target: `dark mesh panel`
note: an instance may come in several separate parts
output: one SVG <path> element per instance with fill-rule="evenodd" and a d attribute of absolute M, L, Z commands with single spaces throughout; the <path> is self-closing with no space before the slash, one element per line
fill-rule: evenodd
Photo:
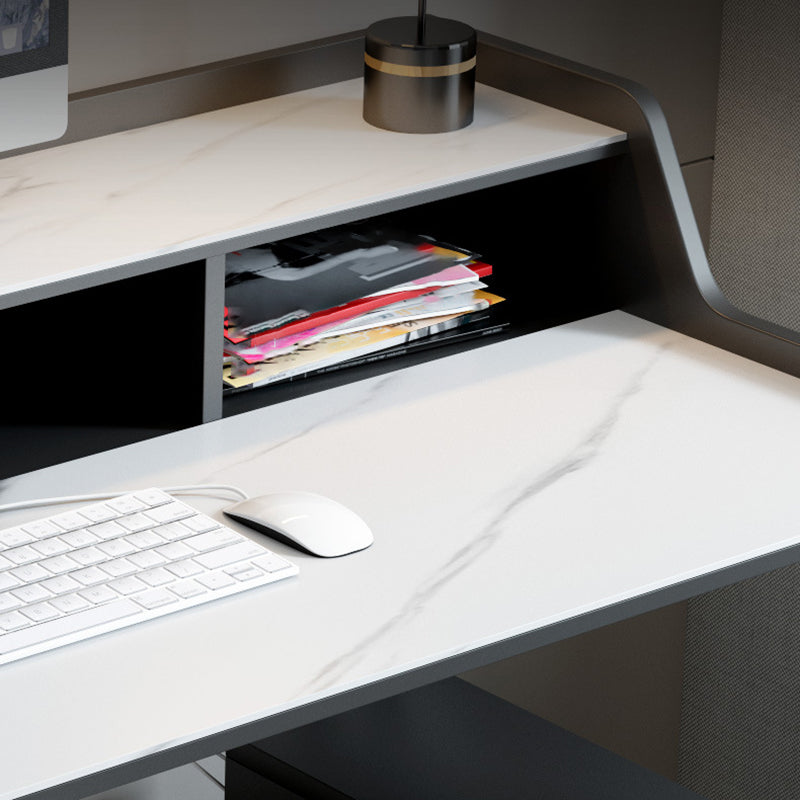
<path fill-rule="evenodd" d="M 797 800 L 800 796 L 800 566 L 794 565 L 689 600 L 678 782 L 710 800 Z"/>
<path fill-rule="evenodd" d="M 796 0 L 725 0 L 724 11 L 709 262 L 716 279 L 731 302 L 754 315 L 800 331 L 800 2 Z M 679 782 L 710 800 L 798 800 L 800 796 L 800 566 L 792 566 L 689 600 L 679 762 Z"/>
<path fill-rule="evenodd" d="M 710 247 L 711 268 L 721 288 L 733 304 L 757 316 L 800 331 L 800 2 L 796 0 L 726 0 L 724 8 Z"/>

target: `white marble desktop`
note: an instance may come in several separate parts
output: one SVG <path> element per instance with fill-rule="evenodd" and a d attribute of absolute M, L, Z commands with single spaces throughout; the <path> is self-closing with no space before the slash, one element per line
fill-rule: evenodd
<path fill-rule="evenodd" d="M 34 473 L 0 483 L 0 502 L 57 494 L 205 482 L 237 484 L 252 494 L 297 487 L 328 494 L 351 506 L 373 526 L 376 544 L 361 553 L 331 561 L 292 553 L 302 572 L 297 578 L 0 668 L 0 704 L 5 722 L 0 739 L 0 799 L 5 800 L 393 675 L 696 577 L 800 542 L 797 483 L 800 466 L 800 380 L 618 312 L 613 312 Z M 221 519 L 224 501 L 198 497 L 193 503 Z M 4 526 L 42 515 L 41 509 L 4 514 Z"/>
<path fill-rule="evenodd" d="M 361 119 L 362 80 L 353 80 L 6 159 L 0 159 L 0 295 L 199 246 L 385 200 L 598 147 L 626 139 L 623 132 L 478 84 L 474 124 L 460 131 L 424 136 L 387 132 L 370 126 Z"/>

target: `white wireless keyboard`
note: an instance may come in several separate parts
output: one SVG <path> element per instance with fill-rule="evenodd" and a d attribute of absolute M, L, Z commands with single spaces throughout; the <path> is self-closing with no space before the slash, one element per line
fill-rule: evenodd
<path fill-rule="evenodd" d="M 0 660 L 1 664 L 296 575 L 298 567 L 255 542 L 158 489 L 147 489 L 0 530 Z"/>

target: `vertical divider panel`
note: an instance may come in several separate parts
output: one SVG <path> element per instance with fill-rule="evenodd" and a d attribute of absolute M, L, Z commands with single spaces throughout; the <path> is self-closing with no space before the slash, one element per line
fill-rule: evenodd
<path fill-rule="evenodd" d="M 211 256 L 205 260 L 204 309 L 202 399 L 202 423 L 222 418 L 222 368 L 223 364 L 222 335 L 224 320 L 224 308 L 225 254 Z"/>

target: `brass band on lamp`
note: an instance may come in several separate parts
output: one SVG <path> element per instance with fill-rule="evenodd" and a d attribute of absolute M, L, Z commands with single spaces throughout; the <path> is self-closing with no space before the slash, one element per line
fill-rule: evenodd
<path fill-rule="evenodd" d="M 380 61 L 365 53 L 365 64 L 375 70 L 389 74 L 398 75 L 406 77 L 446 77 L 460 74 L 476 67 L 476 57 L 459 64 L 436 66 L 410 66 Z"/>
<path fill-rule="evenodd" d="M 470 26 L 456 21 L 426 15 L 423 27 L 415 17 L 392 18 L 375 23 L 367 29 L 365 43 L 365 72 L 363 116 L 367 122 L 379 128 L 408 133 L 436 133 L 456 130 L 471 124 L 473 117 L 476 56 L 476 33 Z"/>

